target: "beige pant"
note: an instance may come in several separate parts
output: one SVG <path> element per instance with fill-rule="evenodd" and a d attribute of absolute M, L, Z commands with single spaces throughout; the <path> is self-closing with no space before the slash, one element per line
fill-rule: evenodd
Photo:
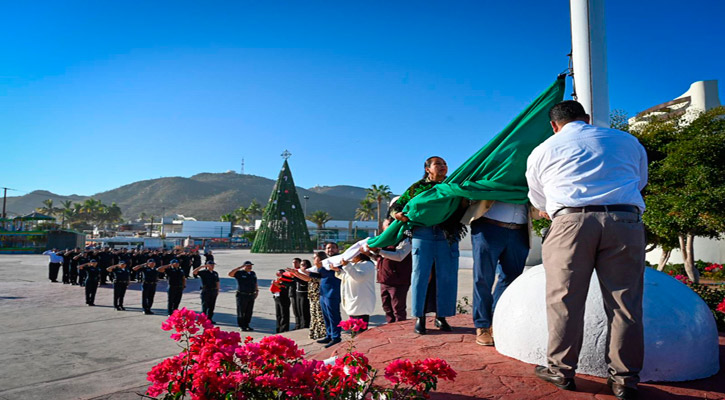
<path fill-rule="evenodd" d="M 608 322 L 607 348 L 606 361 L 609 367 L 609 374 L 617 383 L 632 387 L 638 383 L 644 356 L 644 347 L 642 317 L 642 304 L 645 251 L 645 238 L 644 227 L 638 214 L 624 212 L 592 212 L 567 214 L 555 218 L 542 249 L 543 261 L 546 274 L 547 318 L 549 332 L 548 349 L 548 365 L 551 371 L 560 376 L 570 378 L 575 375 L 583 337 L 585 303 L 593 269 L 597 271 Z"/>

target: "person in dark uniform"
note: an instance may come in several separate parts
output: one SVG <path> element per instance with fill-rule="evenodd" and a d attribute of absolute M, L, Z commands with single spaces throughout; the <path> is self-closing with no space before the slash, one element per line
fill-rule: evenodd
<path fill-rule="evenodd" d="M 62 284 L 70 284 L 70 267 L 71 257 L 69 256 L 70 250 L 66 249 L 57 254 L 61 255 L 63 257 L 62 266 Z"/>
<path fill-rule="evenodd" d="M 137 265 L 133 269 L 135 272 L 140 270 L 143 281 L 142 288 L 142 307 L 145 315 L 150 315 L 154 314 L 151 310 L 155 295 L 158 278 L 158 272 L 155 259 L 151 258 L 145 263 Z"/>
<path fill-rule="evenodd" d="M 97 290 L 99 284 L 100 272 L 96 259 L 91 259 L 89 262 L 78 265 L 78 269 L 85 272 L 85 280 L 84 284 L 85 288 L 85 294 L 86 304 L 89 306 L 95 306 L 95 298 Z"/>
<path fill-rule="evenodd" d="M 73 258 L 76 263 L 75 267 L 76 273 L 76 278 L 80 286 L 83 287 L 85 286 L 86 271 L 85 273 L 79 266 L 90 262 L 90 252 L 84 251 L 85 252 L 80 252 Z"/>
<path fill-rule="evenodd" d="M 184 274 L 185 278 L 189 279 L 191 268 L 191 259 L 190 254 L 186 251 L 181 250 L 177 253 L 176 257 L 179 261 L 180 266 Z"/>
<path fill-rule="evenodd" d="M 186 287 L 186 279 L 183 271 L 180 267 L 180 262 L 176 259 L 172 259 L 168 265 L 164 265 L 158 268 L 158 272 L 164 272 L 168 281 L 168 305 L 167 307 L 168 315 L 171 315 L 174 311 L 178 309 L 182 298 L 184 288 Z"/>
<path fill-rule="evenodd" d="M 214 257 L 212 253 L 212 250 L 208 250 L 204 252 L 205 262 L 212 261 L 214 261 Z"/>
<path fill-rule="evenodd" d="M 119 260 L 118 264 L 113 265 L 107 268 L 107 272 L 111 273 L 113 279 L 114 289 L 114 297 L 113 304 L 117 311 L 125 311 L 123 304 L 125 295 L 130 279 L 130 273 L 127 267 L 127 263 L 123 260 Z"/>
<path fill-rule="evenodd" d="M 255 330 L 250 325 L 254 304 L 259 292 L 258 284 L 256 274 L 252 270 L 253 263 L 250 261 L 245 261 L 242 266 L 237 267 L 229 272 L 228 276 L 235 278 L 237 282 L 238 287 L 236 295 L 237 317 L 237 321 L 239 328 L 243 331 L 251 331 Z"/>
<path fill-rule="evenodd" d="M 295 264 L 294 271 L 288 271 L 295 275 L 293 278 L 295 282 L 294 286 L 296 286 L 295 295 L 295 301 L 294 305 L 297 309 L 296 314 L 299 315 L 299 327 L 296 326 L 296 329 L 303 328 L 305 329 L 310 327 L 310 321 L 311 317 L 310 312 L 310 304 L 308 294 L 308 282 L 298 277 L 294 272 L 300 272 L 299 265 L 305 262 L 301 260 L 300 264 Z M 308 268 L 312 266 L 307 259 Z"/>
<path fill-rule="evenodd" d="M 79 248 L 77 246 L 74 250 L 67 253 L 70 260 L 70 267 L 69 280 L 72 285 L 78 285 L 78 268 L 77 270 L 78 262 L 78 257 L 81 253 Z"/>
<path fill-rule="evenodd" d="M 300 317 L 298 306 L 297 308 L 296 293 L 297 286 L 295 282 L 294 282 L 288 286 L 288 296 L 290 300 L 291 309 L 295 319 L 295 326 L 293 330 L 296 330 L 302 328 L 301 315 Z M 293 268 L 298 270 L 300 266 L 301 260 L 300 258 L 293 258 Z M 294 277 L 291 278 L 294 280 Z"/>
<path fill-rule="evenodd" d="M 279 269 L 276 274 L 278 278 L 272 282 L 270 290 L 273 294 L 275 303 L 276 317 L 276 333 L 281 333 L 289 331 L 290 319 L 290 307 L 289 286 L 294 285 L 294 280 L 289 273 L 283 269 Z"/>
<path fill-rule="evenodd" d="M 198 269 L 202 264 L 201 257 L 198 251 L 198 249 L 194 249 L 190 257 L 192 264 L 192 269 Z M 195 274 L 194 279 L 198 278 Z"/>
<path fill-rule="evenodd" d="M 193 270 L 193 275 L 201 278 L 201 295 L 202 311 L 214 325 L 213 317 L 216 301 L 218 295 L 220 284 L 218 273 L 214 270 L 215 262 L 209 259 L 204 266 L 201 266 Z"/>
<path fill-rule="evenodd" d="M 101 270 L 100 281 L 100 285 L 107 285 L 108 273 L 107 268 L 112 265 L 112 255 L 110 251 L 109 247 L 104 247 L 104 249 L 97 254 L 98 265 Z"/>

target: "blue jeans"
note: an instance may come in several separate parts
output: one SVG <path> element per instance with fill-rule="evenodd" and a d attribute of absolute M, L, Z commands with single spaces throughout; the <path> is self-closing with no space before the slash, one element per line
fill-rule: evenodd
<path fill-rule="evenodd" d="M 437 317 L 446 317 L 455 315 L 456 307 L 458 278 L 459 256 L 458 242 L 449 243 L 441 229 L 437 227 L 418 227 L 413 230 L 412 249 L 412 280 L 411 284 L 412 290 L 412 316 L 421 318 L 425 315 L 424 311 L 427 288 L 433 264 L 435 263 L 437 300 Z"/>
<path fill-rule="evenodd" d="M 322 293 L 320 299 L 320 304 L 325 325 L 327 338 L 333 339 L 341 339 L 341 328 L 338 326 L 341 321 L 340 305 L 341 301 L 340 292 L 335 293 Z"/>
<path fill-rule="evenodd" d="M 528 241 L 528 229 L 513 230 L 476 220 L 471 225 L 471 236 L 474 262 L 473 271 L 473 320 L 476 328 L 487 328 L 491 327 L 493 315 L 497 301 L 505 290 L 523 271 L 529 250 Z M 497 266 L 500 262 L 499 277 L 493 295 L 492 290 Z"/>

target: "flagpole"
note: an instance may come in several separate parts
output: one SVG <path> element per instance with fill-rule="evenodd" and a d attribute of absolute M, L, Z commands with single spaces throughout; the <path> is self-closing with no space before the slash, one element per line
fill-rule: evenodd
<path fill-rule="evenodd" d="M 574 89 L 576 93 L 577 99 L 591 116 L 593 125 L 605 127 L 609 127 L 609 104 L 607 70 L 605 11 L 605 0 L 570 0 Z"/>

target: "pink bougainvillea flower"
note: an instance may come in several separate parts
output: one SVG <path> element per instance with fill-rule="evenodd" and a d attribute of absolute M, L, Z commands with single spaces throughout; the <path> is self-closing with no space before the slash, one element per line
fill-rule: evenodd
<path fill-rule="evenodd" d="M 723 298 L 722 302 L 717 305 L 716 310 L 722 313 L 725 313 L 725 298 Z"/>
<path fill-rule="evenodd" d="M 349 320 L 341 321 L 338 325 L 340 328 L 346 331 L 354 332 L 358 332 L 363 331 L 367 329 L 368 325 L 364 320 L 360 319 L 352 318 L 347 319 Z"/>

